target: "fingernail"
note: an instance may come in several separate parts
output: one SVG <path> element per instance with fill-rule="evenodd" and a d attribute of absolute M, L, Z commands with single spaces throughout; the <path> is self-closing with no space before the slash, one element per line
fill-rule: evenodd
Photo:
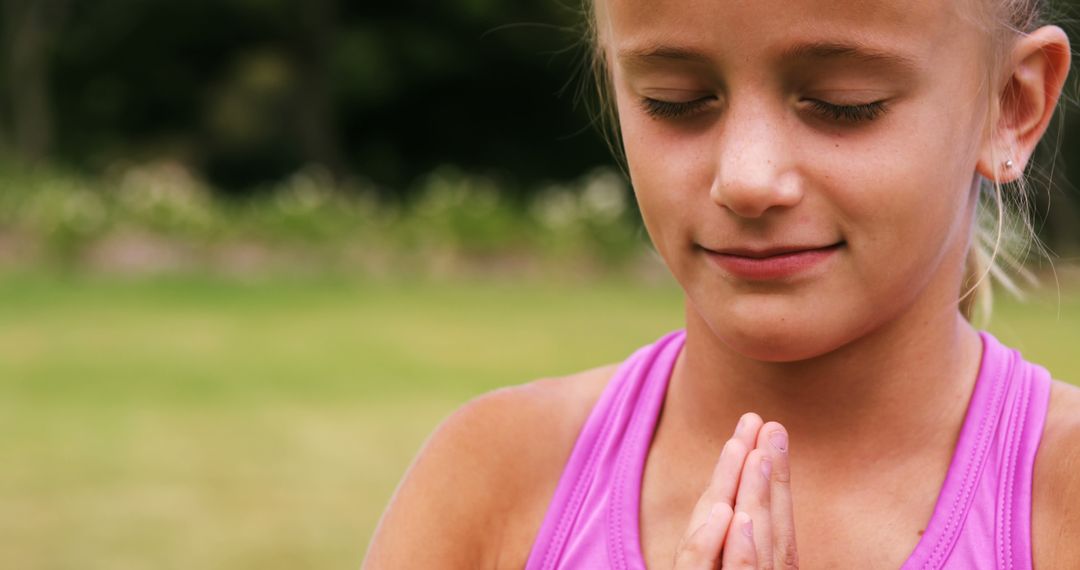
<path fill-rule="evenodd" d="M 771 470 L 772 469 L 771 460 L 766 459 L 762 461 L 761 466 L 762 474 L 766 480 L 770 480 Z"/>
<path fill-rule="evenodd" d="M 715 503 L 712 507 L 708 516 L 708 521 L 711 522 L 715 521 L 720 515 L 726 505 L 722 503 Z"/>
<path fill-rule="evenodd" d="M 768 436 L 771 443 L 778 451 L 783 452 L 787 451 L 788 441 L 786 433 L 782 431 L 774 431 Z"/>
<path fill-rule="evenodd" d="M 747 518 L 746 522 L 742 524 L 742 531 L 745 536 L 752 539 L 753 537 L 753 526 L 752 519 Z"/>
<path fill-rule="evenodd" d="M 735 429 L 735 435 L 738 435 L 742 430 L 746 422 L 746 417 L 744 416 L 742 417 L 741 417 Z"/>

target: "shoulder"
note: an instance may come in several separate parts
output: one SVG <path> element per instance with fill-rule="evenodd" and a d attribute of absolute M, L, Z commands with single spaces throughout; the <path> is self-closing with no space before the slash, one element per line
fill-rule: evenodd
<path fill-rule="evenodd" d="M 427 441 L 401 483 L 374 536 L 364 567 L 372 569 L 422 567 L 487 567 L 522 566 L 578 434 L 617 365 L 609 365 L 567 376 L 540 380 L 487 393 L 468 402 L 444 420 Z"/>
<path fill-rule="evenodd" d="M 1055 380 L 1051 388 L 1050 402 L 1043 434 L 1035 462 L 1033 480 L 1033 504 L 1032 529 L 1035 566 L 1045 568 L 1080 568 L 1080 544 L 1073 538 L 1080 535 L 1080 465 L 1080 388 Z"/>

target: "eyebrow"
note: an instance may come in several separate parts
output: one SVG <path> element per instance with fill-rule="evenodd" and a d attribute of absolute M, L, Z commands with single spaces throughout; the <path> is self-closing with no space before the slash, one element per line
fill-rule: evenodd
<path fill-rule="evenodd" d="M 907 56 L 858 43 L 824 42 L 810 42 L 791 46 L 783 50 L 780 55 L 780 60 L 817 59 L 847 59 L 865 63 L 889 66 L 908 71 L 914 71 L 918 69 L 917 61 Z"/>
<path fill-rule="evenodd" d="M 916 61 L 910 57 L 865 45 L 861 43 L 831 42 L 826 41 L 801 43 L 790 46 L 781 51 L 779 56 L 781 61 L 816 59 L 847 59 L 864 63 L 884 65 L 898 68 L 907 71 L 915 71 L 918 67 Z M 628 64 L 647 63 L 653 60 L 673 60 L 700 63 L 709 63 L 713 60 L 708 54 L 691 48 L 660 44 L 649 44 L 642 47 L 629 48 L 618 51 L 618 59 Z"/>
<path fill-rule="evenodd" d="M 690 48 L 659 44 L 649 44 L 642 47 L 628 48 L 618 51 L 618 59 L 629 63 L 634 62 L 644 62 L 655 59 L 666 59 L 706 63 L 711 61 L 710 57 L 704 53 Z"/>

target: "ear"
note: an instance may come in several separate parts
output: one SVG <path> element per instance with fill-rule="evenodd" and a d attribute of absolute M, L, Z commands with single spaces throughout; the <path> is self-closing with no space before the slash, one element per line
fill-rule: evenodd
<path fill-rule="evenodd" d="M 1006 71 L 1005 81 L 996 103 L 999 111 L 997 123 L 991 126 L 987 139 L 983 142 L 976 169 L 983 177 L 1004 183 L 1013 181 L 1021 176 L 1038 142 L 1045 132 L 1054 112 L 1070 67 L 1070 45 L 1066 33 L 1058 26 L 1044 26 L 1016 40 L 1007 59 L 1009 67 Z"/>

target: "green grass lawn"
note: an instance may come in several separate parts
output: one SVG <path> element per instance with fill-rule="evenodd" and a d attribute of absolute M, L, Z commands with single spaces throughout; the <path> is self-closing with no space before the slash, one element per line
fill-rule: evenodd
<path fill-rule="evenodd" d="M 368 283 L 347 280 L 250 282 L 186 278 L 127 281 L 33 276 L 0 278 L 0 500 L 0 547 L 4 567 L 24 569 L 356 568 L 375 523 L 411 456 L 438 421 L 468 397 L 492 388 L 616 361 L 682 323 L 679 291 L 670 284 L 648 285 L 619 282 L 545 284 L 525 281 Z M 1080 298 L 1075 288 L 1059 303 L 1041 298 L 1026 305 L 1003 303 L 992 330 L 1064 379 L 1080 380 Z"/>

